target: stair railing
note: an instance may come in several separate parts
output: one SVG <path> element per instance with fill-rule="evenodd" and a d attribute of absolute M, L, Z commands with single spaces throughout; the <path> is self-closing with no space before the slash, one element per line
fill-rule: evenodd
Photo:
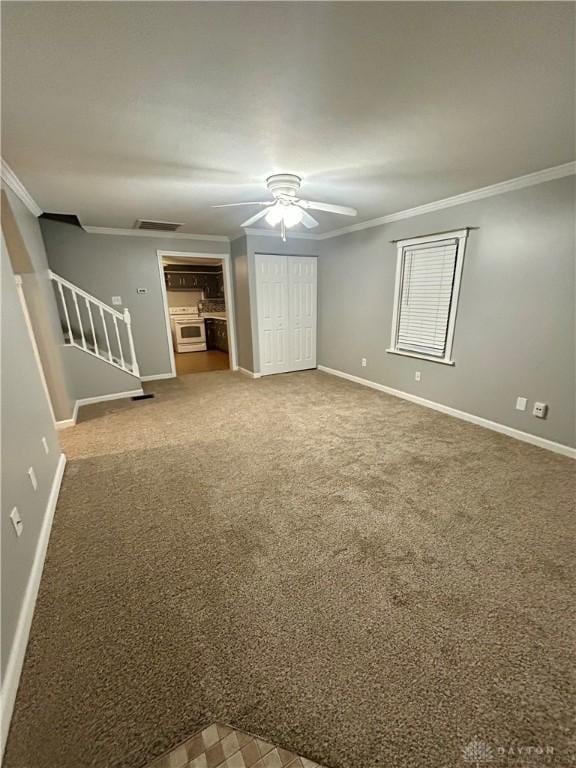
<path fill-rule="evenodd" d="M 69 281 L 50 271 L 49 275 L 55 286 L 57 301 L 63 326 L 64 340 L 65 345 L 77 347 L 94 356 L 131 374 L 139 377 L 139 368 L 136 356 L 131 324 L 131 317 L 127 307 L 121 312 L 109 306 Z"/>

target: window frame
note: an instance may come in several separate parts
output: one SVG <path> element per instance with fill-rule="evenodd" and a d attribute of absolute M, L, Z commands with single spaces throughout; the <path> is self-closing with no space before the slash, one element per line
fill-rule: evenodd
<path fill-rule="evenodd" d="M 455 365 L 452 355 L 455 326 L 466 245 L 469 229 L 461 229 L 436 234 L 416 237 L 397 241 L 397 254 L 395 284 L 390 346 L 386 351 L 392 354 L 426 360 L 447 365 Z M 407 350 L 398 349 L 397 343 L 400 317 L 400 306 L 405 254 L 405 249 L 411 246 L 437 242 L 445 240 L 457 240 L 457 248 L 453 283 L 447 328 L 445 352 L 443 357 L 433 356 Z"/>

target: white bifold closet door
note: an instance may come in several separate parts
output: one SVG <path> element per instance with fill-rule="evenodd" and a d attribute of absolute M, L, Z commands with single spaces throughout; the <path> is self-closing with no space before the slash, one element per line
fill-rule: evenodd
<path fill-rule="evenodd" d="M 263 375 L 316 368 L 317 285 L 317 258 L 305 257 L 255 254 L 259 357 L 259 372 Z"/>

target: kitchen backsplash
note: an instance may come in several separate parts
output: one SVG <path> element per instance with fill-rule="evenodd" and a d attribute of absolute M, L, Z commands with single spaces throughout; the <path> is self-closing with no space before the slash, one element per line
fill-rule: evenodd
<path fill-rule="evenodd" d="M 226 312 L 225 299 L 205 299 L 200 301 L 198 305 L 201 312 Z"/>

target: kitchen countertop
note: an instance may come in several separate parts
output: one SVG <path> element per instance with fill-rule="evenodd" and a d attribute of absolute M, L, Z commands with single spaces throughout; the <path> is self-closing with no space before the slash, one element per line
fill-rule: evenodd
<path fill-rule="evenodd" d="M 203 318 L 227 320 L 227 315 L 224 311 L 224 313 L 212 312 L 208 312 L 206 313 L 202 313 L 201 317 Z"/>

